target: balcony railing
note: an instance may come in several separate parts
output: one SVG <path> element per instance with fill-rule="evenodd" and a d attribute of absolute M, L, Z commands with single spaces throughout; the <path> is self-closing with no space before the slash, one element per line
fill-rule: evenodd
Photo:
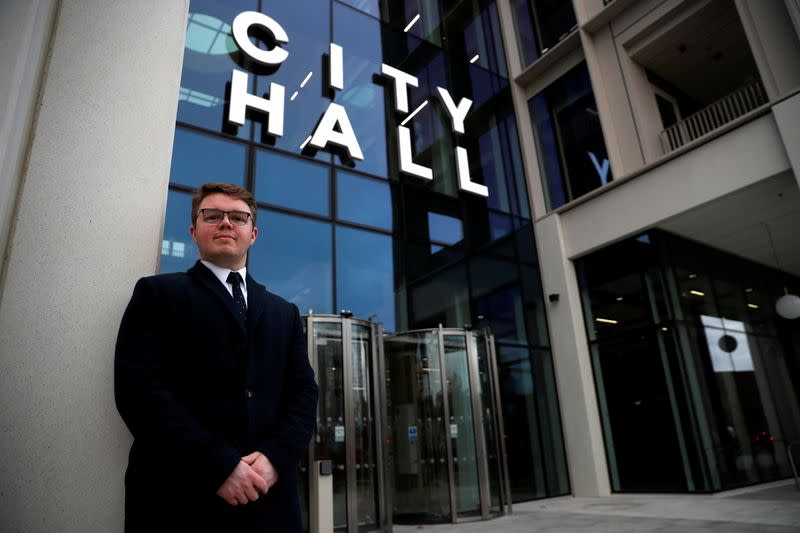
<path fill-rule="evenodd" d="M 760 81 L 756 80 L 742 87 L 662 131 L 660 135 L 660 140 L 665 154 L 675 150 L 688 143 L 706 135 L 766 103 L 767 99 L 766 93 Z"/>

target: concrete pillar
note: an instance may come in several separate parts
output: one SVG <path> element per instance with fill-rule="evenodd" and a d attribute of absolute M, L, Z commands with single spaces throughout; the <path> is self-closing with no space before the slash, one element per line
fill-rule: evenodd
<path fill-rule="evenodd" d="M 774 106 L 772 110 L 782 142 L 794 174 L 795 179 L 800 187 L 800 92 Z"/>
<path fill-rule="evenodd" d="M 793 16 L 797 16 L 794 7 L 785 2 L 773 1 L 754 2 L 749 0 L 735 0 L 736 7 L 765 88 L 771 101 L 800 87 L 800 40 L 793 24 Z"/>
<path fill-rule="evenodd" d="M 4 72 L 0 79 L 0 250 L 6 250 L 13 212 L 19 190 L 20 174 L 26 158 L 29 138 L 31 132 L 30 125 L 35 115 L 42 75 L 58 2 L 54 0 L 4 0 L 0 5 L 0 72 Z M 2 275 L 0 275 L 0 286 L 2 286 Z"/>
<path fill-rule="evenodd" d="M 123 477 L 131 439 L 114 406 L 112 377 L 114 345 L 121 316 L 136 278 L 155 273 L 160 248 L 189 0 L 144 0 L 133 2 L 98 0 L 60 0 L 47 67 L 42 78 L 40 105 L 19 183 L 19 196 L 13 211 L 4 283 L 0 287 L 0 474 L 0 531 L 121 532 L 123 521 Z"/>
<path fill-rule="evenodd" d="M 558 390 L 565 444 L 573 494 L 577 496 L 604 496 L 610 494 L 609 478 L 592 369 L 579 292 L 574 266 L 566 255 L 559 215 L 552 214 L 536 222 L 535 231 L 545 295 L 558 294 L 558 302 L 548 302 L 548 321 Z"/>

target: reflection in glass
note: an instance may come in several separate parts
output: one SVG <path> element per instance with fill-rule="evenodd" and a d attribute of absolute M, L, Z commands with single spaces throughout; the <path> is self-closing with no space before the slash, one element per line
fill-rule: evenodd
<path fill-rule="evenodd" d="M 548 208 L 553 209 L 609 182 L 612 178 L 608 158 L 586 62 L 582 62 L 529 101 L 529 106 L 544 184 L 548 195 Z"/>
<path fill-rule="evenodd" d="M 259 201 L 321 215 L 329 215 L 329 171 L 327 167 L 294 157 L 281 155 L 273 151 L 260 150 L 256 153 L 255 176 L 255 197 Z"/>
<path fill-rule="evenodd" d="M 523 346 L 497 344 L 498 375 L 506 438 L 506 451 L 508 459 L 511 494 L 514 501 L 523 501 L 558 494 L 567 494 L 569 486 L 555 385 L 555 377 L 549 352 L 542 350 L 531 351 Z"/>
<path fill-rule="evenodd" d="M 385 108 L 385 90 L 372 79 L 374 75 L 381 72 L 381 65 L 384 61 L 382 49 L 378 44 L 382 42 L 381 25 L 379 21 L 363 14 L 345 5 L 334 3 L 333 9 L 334 41 L 344 49 L 344 88 L 336 101 L 345 107 L 364 156 L 364 161 L 354 161 L 355 169 L 382 177 L 386 177 L 388 173 Z M 366 47 L 363 43 L 375 43 Z"/>
<path fill-rule="evenodd" d="M 503 459 L 500 448 L 499 433 L 499 425 L 495 403 L 492 396 L 495 389 L 492 380 L 489 358 L 495 356 L 488 350 L 488 344 L 485 339 L 476 336 L 470 338 L 473 353 L 476 354 L 478 374 L 477 384 L 482 412 L 483 430 L 485 442 L 485 452 L 488 465 L 490 502 L 489 503 L 490 513 L 494 514 L 501 513 L 503 505 L 502 500 L 503 489 L 502 484 Z"/>
<path fill-rule="evenodd" d="M 255 141 L 268 144 L 295 154 L 301 153 L 301 145 L 312 132 L 331 101 L 324 94 L 323 54 L 329 54 L 330 34 L 330 3 L 317 0 L 294 0 L 290 2 L 262 2 L 262 11 L 280 23 L 290 38 L 286 48 L 290 55 L 273 73 L 257 76 L 255 95 L 262 96 L 269 91 L 270 83 L 280 84 L 285 88 L 284 131 L 282 138 L 273 139 L 267 134 L 264 120 L 260 118 L 255 128 Z M 330 153 L 322 151 L 317 153 L 315 158 L 321 161 L 330 161 Z M 345 55 L 349 53 L 345 48 Z"/>
<path fill-rule="evenodd" d="M 463 229 L 461 220 L 457 218 L 429 211 L 428 214 L 428 220 L 429 236 L 430 240 L 448 245 L 453 245 L 458 243 L 463 240 Z"/>
<path fill-rule="evenodd" d="M 208 182 L 222 182 L 243 185 L 247 150 L 245 145 L 198 133 L 181 128 L 176 128 L 173 149 L 170 182 L 172 183 L 196 187 Z"/>
<path fill-rule="evenodd" d="M 333 312 L 332 291 L 332 246 L 330 225 L 297 217 L 260 209 L 258 216 L 258 226 L 262 229 L 255 244 L 250 249 L 248 266 L 254 278 L 264 284 L 271 291 L 297 305 L 300 310 L 304 314 L 310 309 L 317 313 L 329 313 Z"/>
<path fill-rule="evenodd" d="M 572 3 L 561 0 L 511 0 L 511 6 L 514 16 L 517 40 L 523 68 L 533 62 L 564 38 L 576 27 L 577 23 Z"/>
<path fill-rule="evenodd" d="M 372 385 L 371 387 L 372 366 L 369 328 L 355 323 L 352 327 L 352 384 L 353 414 L 355 433 L 354 437 L 356 462 L 355 466 L 356 488 L 358 507 L 358 521 L 359 527 L 375 528 L 378 523 L 378 506 L 377 465 L 375 445 L 376 441 Z"/>
<path fill-rule="evenodd" d="M 439 272 L 425 281 L 410 287 L 411 308 L 410 327 L 414 329 L 428 327 L 435 327 L 440 324 L 463 325 L 469 323 L 469 297 L 466 281 L 466 270 L 464 266 L 458 266 Z"/>
<path fill-rule="evenodd" d="M 395 331 L 394 282 L 394 262 L 392 238 L 385 235 L 336 226 L 337 304 L 339 308 L 350 310 L 355 316 L 366 317 L 375 316 L 377 321 L 383 323 L 385 331 Z"/>
<path fill-rule="evenodd" d="M 331 460 L 333 469 L 333 496 L 334 528 L 338 530 L 347 530 L 347 490 L 345 429 L 344 386 L 344 377 L 341 323 L 323 323 L 315 322 L 313 326 L 313 341 L 317 356 L 317 379 L 319 386 L 319 396 L 315 456 L 316 460 Z"/>
<path fill-rule="evenodd" d="M 393 515 L 397 523 L 427 521 L 448 522 L 451 517 L 445 424 L 444 417 L 442 378 L 439 357 L 438 336 L 424 333 L 411 333 L 386 340 L 386 383 L 394 469 Z"/>
<path fill-rule="evenodd" d="M 175 191 L 169 191 L 168 195 L 166 215 L 159 267 L 159 273 L 178 272 L 184 272 L 193 265 L 198 258 L 197 249 L 188 231 L 191 224 L 191 195 Z"/>
<path fill-rule="evenodd" d="M 472 399 L 466 348 L 466 337 L 462 335 L 457 336 L 447 335 L 444 338 L 445 363 L 447 374 L 447 385 L 449 412 L 450 416 L 448 424 L 453 456 L 453 472 L 457 511 L 458 515 L 480 514 L 480 494 L 475 444 L 475 429 L 473 424 Z"/>
<path fill-rule="evenodd" d="M 780 294 L 780 287 L 769 287 L 769 281 L 777 277 L 774 271 L 663 232 L 655 232 L 619 243 L 576 260 L 593 358 L 594 371 L 608 454 L 613 489 L 620 491 L 710 491 L 778 479 L 790 473 L 785 447 L 777 444 L 800 436 L 800 406 L 790 370 L 793 347 L 776 335 L 781 322 L 762 304 Z M 609 323 L 598 323 L 600 317 L 608 317 Z M 653 453 L 661 459 L 656 465 L 652 461 Z M 624 266 L 618 261 L 619 256 L 627 257 Z"/>
<path fill-rule="evenodd" d="M 393 220 L 394 204 L 391 190 L 388 182 L 382 182 L 337 170 L 337 219 L 375 227 L 391 231 L 393 227 Z"/>
<path fill-rule="evenodd" d="M 178 109 L 178 121 L 201 127 L 212 131 L 236 135 L 243 139 L 248 139 L 250 135 L 250 122 L 239 128 L 227 122 L 226 112 L 227 108 L 226 88 L 231 80 L 231 73 L 234 68 L 240 68 L 237 62 L 241 60 L 241 55 L 231 35 L 231 24 L 238 13 L 257 9 L 257 2 L 253 0 L 193 0 L 188 18 Z"/>

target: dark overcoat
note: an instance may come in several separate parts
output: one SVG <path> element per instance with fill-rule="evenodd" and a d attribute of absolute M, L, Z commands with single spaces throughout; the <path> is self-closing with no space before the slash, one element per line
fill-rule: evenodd
<path fill-rule="evenodd" d="M 127 532 L 180 531 L 203 532 L 250 531 L 291 533 L 302 530 L 297 485 L 297 464 L 306 450 L 315 425 L 318 390 L 307 356 L 306 341 L 297 307 L 270 293 L 247 274 L 248 310 L 246 324 L 237 317 L 232 297 L 210 270 L 198 262 L 185 273 L 167 274 L 139 279 L 123 317 L 116 345 L 115 366 L 115 393 L 118 410 L 134 437 L 125 478 L 125 523 Z M 243 456 L 257 450 L 267 456 L 279 473 L 278 483 L 256 501 L 233 507 L 215 494 Z"/>

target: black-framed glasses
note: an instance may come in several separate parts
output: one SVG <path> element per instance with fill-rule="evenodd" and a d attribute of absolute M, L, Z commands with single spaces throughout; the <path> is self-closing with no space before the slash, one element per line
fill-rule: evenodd
<path fill-rule="evenodd" d="M 247 212 L 236 210 L 227 211 L 211 208 L 204 208 L 199 210 L 200 217 L 205 223 L 217 225 L 221 223 L 226 214 L 230 223 L 235 226 L 245 226 L 252 215 Z"/>

